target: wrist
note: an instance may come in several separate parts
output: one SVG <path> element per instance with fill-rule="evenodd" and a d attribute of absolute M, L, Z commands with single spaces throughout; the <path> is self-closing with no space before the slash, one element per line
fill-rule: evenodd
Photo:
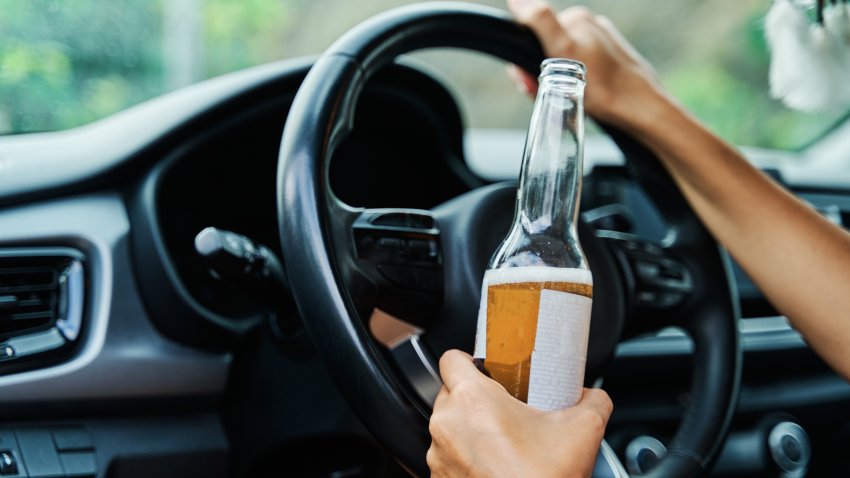
<path fill-rule="evenodd" d="M 623 95 L 613 104 L 610 116 L 611 124 L 633 135 L 638 138 L 651 136 L 659 128 L 665 128 L 664 124 L 669 122 L 671 118 L 680 113 L 682 108 L 664 89 L 657 85 L 647 84 L 642 88 L 629 94 Z"/>

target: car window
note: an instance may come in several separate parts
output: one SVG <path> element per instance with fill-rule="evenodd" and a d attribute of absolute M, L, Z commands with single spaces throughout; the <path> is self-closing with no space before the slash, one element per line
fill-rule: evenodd
<path fill-rule="evenodd" d="M 0 134 L 64 129 L 88 123 L 158 95 L 213 76 L 278 59 L 319 53 L 351 26 L 376 13 L 413 0 L 111 0 L 107 3 L 97 0 L 0 0 L 4 14 L 0 16 Z M 727 139 L 737 144 L 793 150 L 814 141 L 844 117 L 842 111 L 818 114 L 794 113 L 767 95 L 768 52 L 763 38 L 762 19 L 770 3 L 763 0 L 681 0 L 674 2 L 650 2 L 646 0 L 586 0 L 584 4 L 612 19 L 657 68 L 665 85 L 699 117 Z M 479 128 L 526 128 L 531 104 L 505 76 L 503 64 L 476 54 L 437 49 L 412 55 L 440 73 L 451 86 L 462 105 L 468 126 Z M 503 0 L 481 0 L 486 4 L 503 7 Z M 574 2 L 554 1 L 558 8 Z"/>

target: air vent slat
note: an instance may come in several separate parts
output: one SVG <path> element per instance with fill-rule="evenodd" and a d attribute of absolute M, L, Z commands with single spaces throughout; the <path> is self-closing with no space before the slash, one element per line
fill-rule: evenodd
<path fill-rule="evenodd" d="M 36 256 L 27 256 L 0 257 L 0 344 L 7 338 L 45 330 L 55 325 L 59 319 L 60 304 L 63 300 L 64 291 L 60 286 L 60 280 L 74 261 L 74 258 L 57 256 Z"/>
<path fill-rule="evenodd" d="M 18 306 L 18 297 L 11 295 L 9 296 L 0 296 L 0 310 L 13 308 Z"/>
<path fill-rule="evenodd" d="M 13 287 L 0 287 L 0 293 L 4 294 L 8 294 L 26 292 L 50 291 L 56 288 L 56 284 L 48 284 L 46 285 L 25 285 Z"/>
<path fill-rule="evenodd" d="M 43 319 L 47 318 L 48 319 L 53 316 L 53 311 L 44 311 L 42 312 L 31 312 L 12 314 L 8 320 L 15 321 L 21 321 Z"/>
<path fill-rule="evenodd" d="M 17 306 L 22 308 L 25 307 L 30 307 L 49 306 L 49 302 L 48 304 L 44 299 L 35 297 L 37 298 L 23 299 L 17 300 Z"/>

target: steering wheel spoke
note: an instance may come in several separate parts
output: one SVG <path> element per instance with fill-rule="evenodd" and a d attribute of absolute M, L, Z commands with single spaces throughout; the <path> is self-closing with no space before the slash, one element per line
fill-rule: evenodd
<path fill-rule="evenodd" d="M 340 279 L 346 286 L 345 290 L 351 303 L 357 311 L 357 316 L 360 320 L 368 321 L 374 310 L 378 307 L 379 287 L 372 279 L 359 265 L 356 254 L 351 247 L 351 234 L 352 226 L 362 214 L 363 209 L 351 207 L 329 193 L 327 201 L 328 212 L 326 221 L 328 233 L 333 239 L 327 246 L 334 248 L 333 253 L 336 258 L 335 266 Z M 291 280 L 298 280 L 297 276 Z"/>
<path fill-rule="evenodd" d="M 361 211 L 350 225 L 351 240 L 354 245 L 353 255 L 358 268 L 378 289 L 376 307 L 389 314 L 422 329 L 427 328 L 430 320 L 439 312 L 443 293 L 443 267 L 439 228 L 435 219 L 429 211 L 412 209 L 367 209 Z"/>
<path fill-rule="evenodd" d="M 339 213 L 337 221 L 347 237 L 338 243 L 353 246 L 346 251 L 338 251 L 338 257 L 345 254 L 361 279 L 371 284 L 374 293 L 370 303 L 371 313 L 361 316 L 369 320 L 369 329 L 374 339 L 386 348 L 385 353 L 389 362 L 404 379 L 420 401 L 423 407 L 430 408 L 442 384 L 438 372 L 437 359 L 423 340 L 424 332 L 441 309 L 443 292 L 443 261 L 438 223 L 430 211 L 398 208 L 372 209 L 352 209 L 337 200 L 336 207 Z M 356 274 L 350 273 L 347 277 L 352 278 Z"/>
<path fill-rule="evenodd" d="M 657 330 L 664 327 L 682 325 L 689 312 L 689 308 L 694 302 L 694 272 L 674 247 L 641 238 L 631 234 L 613 231 L 596 231 L 596 235 L 608 244 L 618 257 L 622 273 L 628 277 L 628 301 L 631 305 L 630 318 L 625 325 L 624 336 L 629 337 Z"/>

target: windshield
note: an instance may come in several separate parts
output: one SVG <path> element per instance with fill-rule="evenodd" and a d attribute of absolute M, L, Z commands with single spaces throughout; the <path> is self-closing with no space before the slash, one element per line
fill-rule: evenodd
<path fill-rule="evenodd" d="M 373 14 L 412 1 L 390 0 L 114 0 L 32 0 L 24 1 L 4 0 L 0 22 L 0 134 L 61 130 L 91 122 L 163 93 L 220 74 L 279 59 L 321 52 L 344 31 Z M 806 114 L 790 111 L 767 95 L 768 52 L 763 38 L 762 19 L 769 4 L 763 0 L 735 0 L 656 2 L 629 0 L 586 0 L 585 5 L 611 18 L 659 71 L 664 83 L 687 107 L 729 141 L 742 145 L 796 150 L 821 136 L 842 117 L 844 113 Z M 418 53 L 413 56 L 439 71 L 456 93 L 470 127 L 526 129 L 532 102 L 518 93 L 505 76 L 502 63 L 470 53 L 442 50 Z M 503 0 L 480 1 L 503 9 Z M 563 8 L 568 2 L 556 1 L 554 5 Z"/>

